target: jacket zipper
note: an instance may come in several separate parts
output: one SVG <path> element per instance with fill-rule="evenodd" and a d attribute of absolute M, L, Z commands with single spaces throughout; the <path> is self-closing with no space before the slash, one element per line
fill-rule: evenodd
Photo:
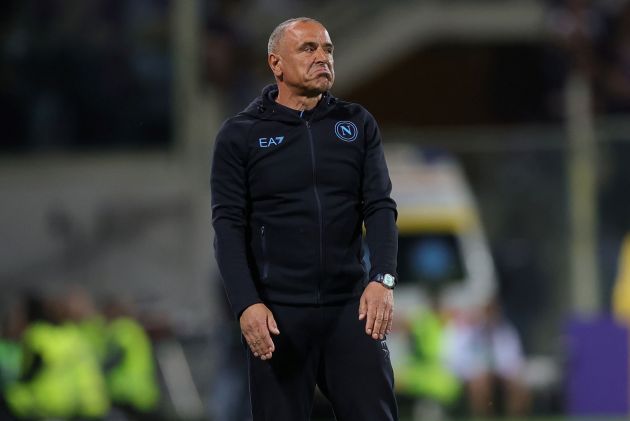
<path fill-rule="evenodd" d="M 261 243 L 263 258 L 263 265 L 262 278 L 265 279 L 268 277 L 268 269 L 269 267 L 267 253 L 267 244 L 265 236 L 265 226 L 263 225 L 260 230 L 261 236 Z"/>
<path fill-rule="evenodd" d="M 315 147 L 312 135 L 310 121 L 305 121 L 310 145 L 313 180 L 313 190 L 317 205 L 319 229 L 319 244 L 320 266 L 319 276 L 317 288 L 317 301 L 319 305 L 321 302 L 321 289 L 322 275 L 324 267 L 323 240 L 323 215 L 321 202 L 317 186 L 316 168 Z"/>

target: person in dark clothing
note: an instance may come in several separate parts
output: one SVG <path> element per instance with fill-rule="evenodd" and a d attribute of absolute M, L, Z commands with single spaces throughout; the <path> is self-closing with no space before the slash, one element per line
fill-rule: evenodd
<path fill-rule="evenodd" d="M 231 307 L 240 324 L 247 355 L 253 420 L 294 421 L 309 420 L 316 384 L 331 403 L 337 420 L 398 420 L 398 411 L 393 388 L 393 374 L 385 337 L 392 327 L 397 248 L 396 203 L 390 198 L 391 184 L 376 121 L 362 106 L 337 99 L 329 93 L 334 81 L 333 45 L 324 25 L 310 18 L 296 18 L 281 23 L 270 35 L 267 60 L 276 80 L 242 112 L 224 122 L 216 138 L 211 175 L 212 209 L 216 257 Z M 362 263 L 363 225 L 370 257 L 368 274 Z"/>

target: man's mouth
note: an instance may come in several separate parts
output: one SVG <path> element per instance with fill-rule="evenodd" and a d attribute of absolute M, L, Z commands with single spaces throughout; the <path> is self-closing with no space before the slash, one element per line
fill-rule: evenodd
<path fill-rule="evenodd" d="M 332 75 L 330 71 L 326 68 L 319 68 L 314 71 L 316 77 L 324 76 L 325 77 L 330 80 L 332 77 Z"/>

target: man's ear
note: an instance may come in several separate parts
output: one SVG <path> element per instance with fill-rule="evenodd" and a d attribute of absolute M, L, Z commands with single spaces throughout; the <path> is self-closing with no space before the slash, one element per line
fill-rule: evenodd
<path fill-rule="evenodd" d="M 275 77 L 279 79 L 282 77 L 282 72 L 280 62 L 281 64 L 281 58 L 280 56 L 273 53 L 272 53 L 268 55 L 268 63 Z"/>

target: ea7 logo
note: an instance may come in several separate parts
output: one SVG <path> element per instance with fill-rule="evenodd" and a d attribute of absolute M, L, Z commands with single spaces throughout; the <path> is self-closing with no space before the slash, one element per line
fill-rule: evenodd
<path fill-rule="evenodd" d="M 268 147 L 280 145 L 283 141 L 284 140 L 284 136 L 278 136 L 276 137 L 271 137 L 267 138 L 263 137 L 258 139 L 259 145 L 262 148 L 268 148 Z"/>

